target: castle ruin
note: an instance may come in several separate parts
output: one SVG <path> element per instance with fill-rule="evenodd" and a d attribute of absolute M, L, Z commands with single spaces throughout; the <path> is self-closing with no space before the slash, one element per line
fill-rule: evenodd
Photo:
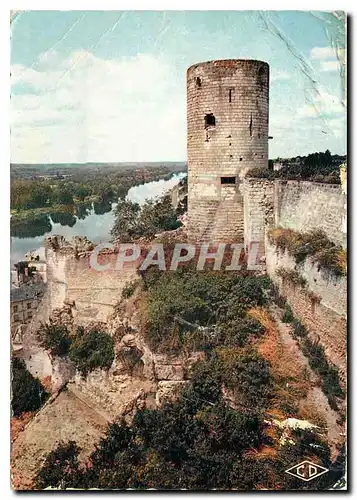
<path fill-rule="evenodd" d="M 188 231 L 191 240 L 210 242 L 228 242 L 233 241 L 244 242 L 244 210 L 242 182 L 247 171 L 254 167 L 268 168 L 269 68 L 268 64 L 261 60 L 221 60 L 205 62 L 193 65 L 187 71 L 187 119 L 188 135 L 187 139 L 188 169 Z"/>

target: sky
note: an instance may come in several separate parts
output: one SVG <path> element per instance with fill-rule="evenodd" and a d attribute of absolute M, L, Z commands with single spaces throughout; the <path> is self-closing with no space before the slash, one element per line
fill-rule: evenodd
<path fill-rule="evenodd" d="M 11 24 L 11 162 L 16 163 L 63 163 L 149 161 L 186 161 L 186 70 L 191 64 L 214 59 L 245 58 L 267 61 L 270 66 L 270 99 L 269 158 L 290 157 L 328 149 L 334 154 L 346 154 L 345 43 L 345 20 L 342 12 L 254 11 L 28 11 L 18 13 Z"/>

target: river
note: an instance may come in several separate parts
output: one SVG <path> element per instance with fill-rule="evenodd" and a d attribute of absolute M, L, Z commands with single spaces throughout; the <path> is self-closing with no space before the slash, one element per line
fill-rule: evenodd
<path fill-rule="evenodd" d="M 63 235 L 66 239 L 70 239 L 74 236 L 80 235 L 85 236 L 94 243 L 106 242 L 110 240 L 110 231 L 114 222 L 114 213 L 117 203 L 108 203 L 106 206 L 100 205 L 95 206 L 92 204 L 86 208 L 81 213 L 76 216 L 72 216 L 71 214 L 49 215 L 47 219 L 45 229 L 40 230 L 41 236 L 26 236 L 31 230 L 30 223 L 27 224 L 26 231 L 21 232 L 16 236 L 11 236 L 11 265 L 20 260 L 23 260 L 26 253 L 32 250 L 42 249 L 45 238 L 51 235 Z M 132 187 L 128 192 L 126 199 L 140 204 L 144 203 L 146 199 L 154 198 L 160 196 L 173 187 L 187 175 L 184 173 L 178 173 L 168 180 L 163 180 L 155 181 Z"/>

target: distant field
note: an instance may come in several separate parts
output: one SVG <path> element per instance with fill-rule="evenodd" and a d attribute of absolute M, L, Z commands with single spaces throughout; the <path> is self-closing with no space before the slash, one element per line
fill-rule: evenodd
<path fill-rule="evenodd" d="M 170 171 L 177 172 L 186 170 L 187 166 L 186 162 L 127 162 L 109 163 L 91 162 L 89 163 L 71 163 L 49 164 L 22 164 L 14 163 L 10 164 L 10 169 L 11 177 L 16 178 L 20 177 L 22 178 L 31 177 L 35 175 L 67 174 L 82 171 L 107 169 L 105 170 L 114 171 L 119 169 L 124 170 L 147 168 L 167 167 Z"/>

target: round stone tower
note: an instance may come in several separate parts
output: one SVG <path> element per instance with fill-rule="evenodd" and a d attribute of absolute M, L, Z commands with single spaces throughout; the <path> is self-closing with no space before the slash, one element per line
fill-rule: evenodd
<path fill-rule="evenodd" d="M 269 96 L 269 66 L 265 62 L 253 60 L 218 60 L 195 64 L 187 70 L 188 184 L 188 231 L 190 239 L 203 242 L 244 242 L 244 217 L 242 181 L 247 171 L 254 167 L 268 168 L 268 118 Z"/>

